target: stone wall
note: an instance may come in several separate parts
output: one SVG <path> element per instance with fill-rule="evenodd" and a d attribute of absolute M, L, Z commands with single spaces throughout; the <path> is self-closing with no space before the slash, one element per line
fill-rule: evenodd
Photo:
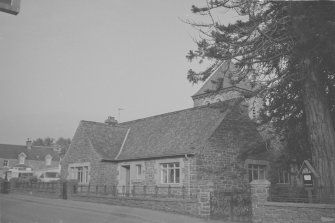
<path fill-rule="evenodd" d="M 224 89 L 220 91 L 216 92 L 209 93 L 199 96 L 197 96 L 193 98 L 194 102 L 194 107 L 202 106 L 210 104 L 229 100 L 235 98 L 243 97 L 245 91 L 242 90 L 237 88 L 233 90 L 229 88 L 230 89 Z M 255 119 L 259 118 L 260 112 L 263 106 L 263 98 L 252 97 L 250 98 L 245 99 L 245 102 L 248 106 L 248 112 L 250 119 Z"/>
<path fill-rule="evenodd" d="M 93 148 L 86 136 L 84 132 L 81 132 L 77 130 L 72 143 L 61 163 L 62 168 L 61 169 L 61 177 L 64 181 L 69 179 L 69 169 L 68 171 L 69 164 L 73 164 L 88 163 L 90 164 L 89 177 L 90 184 L 95 185 L 97 184 L 102 185 L 106 184 L 111 185 L 117 184 L 116 176 L 117 178 L 116 164 L 109 162 L 101 162 L 101 158 Z"/>
<path fill-rule="evenodd" d="M 266 180 L 251 181 L 252 196 L 253 218 L 253 223 L 307 223 L 324 222 L 335 223 L 335 204 L 315 204 L 299 203 L 277 202 L 268 202 L 267 199 L 269 195 L 268 189 L 270 185 L 270 182 Z"/>
<path fill-rule="evenodd" d="M 263 219 L 263 222 L 286 223 L 297 222 L 305 223 L 324 222 L 329 222 L 335 223 L 335 205 L 317 204 L 306 204 L 278 202 L 267 202 L 264 206 L 265 211 Z"/>
<path fill-rule="evenodd" d="M 231 99 L 241 97 L 243 94 L 237 90 L 225 89 L 218 92 L 209 93 L 204 95 L 195 97 L 193 98 L 194 102 L 194 107 L 196 107 L 210 104 Z"/>
<path fill-rule="evenodd" d="M 117 176 L 118 174 L 117 169 L 117 165 L 116 163 L 106 162 L 101 162 L 99 163 L 98 163 L 94 166 L 97 168 L 97 172 L 91 173 L 92 177 L 93 176 L 95 177 L 92 179 L 97 179 L 96 184 L 103 185 L 113 185 L 117 184 Z M 92 183 L 94 184 L 94 180 Z"/>
<path fill-rule="evenodd" d="M 186 194 L 195 194 L 197 188 L 195 159 L 191 156 L 187 157 L 183 156 L 182 157 L 168 158 L 152 159 L 133 161 L 126 161 L 118 163 L 117 166 L 118 178 L 117 176 L 118 185 L 117 183 L 118 189 L 125 185 L 125 172 L 123 169 L 124 165 L 130 168 L 130 186 L 148 186 L 148 189 L 152 189 L 156 186 L 161 187 L 168 187 L 169 185 L 173 188 L 180 188 L 184 186 L 186 190 Z M 177 162 L 180 164 L 180 184 L 162 184 L 161 182 L 160 163 L 174 163 Z M 142 175 L 138 178 L 137 173 L 136 165 L 141 165 L 142 169 Z"/>
<path fill-rule="evenodd" d="M 21 183 L 21 184 L 15 181 L 11 181 L 10 186 L 10 193 L 21 194 L 44 197 L 49 198 L 61 198 L 62 192 L 62 182 L 59 181 L 50 183 L 32 183 L 34 184 L 28 183 Z"/>
<path fill-rule="evenodd" d="M 235 113 L 233 111 L 230 116 L 225 118 L 210 139 L 207 145 L 203 148 L 199 150 L 199 152 L 196 156 L 196 161 L 198 176 L 198 180 L 199 184 L 213 181 L 215 190 L 226 191 L 230 191 L 233 189 L 242 189 L 249 186 L 247 174 L 244 164 L 244 160 L 240 154 L 248 148 L 245 147 L 249 144 L 261 139 L 255 128 L 255 123 L 246 117 L 241 119 L 241 115 L 235 117 Z"/>
<path fill-rule="evenodd" d="M 211 193 L 214 191 L 213 184 L 212 182 L 208 182 L 201 185 L 199 185 L 198 196 L 198 215 L 201 217 L 206 218 L 210 218 L 211 216 Z"/>

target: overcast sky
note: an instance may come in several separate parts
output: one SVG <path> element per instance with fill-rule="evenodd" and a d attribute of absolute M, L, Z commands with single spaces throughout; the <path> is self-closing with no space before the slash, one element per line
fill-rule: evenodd
<path fill-rule="evenodd" d="M 205 2 L 201 0 L 101 0 L 97 1 L 79 0 L 22 0 L 20 13 L 16 16 L 0 13 L 0 131 L 0 143 L 17 144 L 24 144 L 27 138 L 35 139 L 39 137 L 68 137 L 72 138 L 80 120 L 88 120 L 102 122 L 109 116 L 118 117 L 118 108 L 122 108 L 120 120 L 121 122 L 193 107 L 192 96 L 201 86 L 193 86 L 186 79 L 187 70 L 193 66 L 184 58 L 189 49 L 196 49 L 192 38 L 197 38 L 197 32 L 179 19 L 194 19 L 190 11 L 191 5 Z"/>

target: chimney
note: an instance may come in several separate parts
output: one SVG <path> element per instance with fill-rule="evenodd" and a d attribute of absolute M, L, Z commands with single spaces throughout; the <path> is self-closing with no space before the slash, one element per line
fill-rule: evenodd
<path fill-rule="evenodd" d="M 27 149 L 29 149 L 29 151 L 32 147 L 32 141 L 28 138 L 26 142 Z"/>
<path fill-rule="evenodd" d="M 116 121 L 115 117 L 109 116 L 108 117 L 105 121 L 106 124 L 109 125 L 116 126 L 114 125 L 118 124 L 117 119 Z"/>

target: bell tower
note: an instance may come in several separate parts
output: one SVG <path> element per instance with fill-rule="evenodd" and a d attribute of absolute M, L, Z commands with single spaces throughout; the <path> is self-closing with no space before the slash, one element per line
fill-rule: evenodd
<path fill-rule="evenodd" d="M 249 107 L 249 116 L 251 119 L 255 119 L 259 116 L 259 111 L 262 105 L 262 99 L 252 96 L 255 90 L 251 85 L 249 81 L 245 80 L 238 83 L 232 83 L 233 76 L 235 67 L 233 63 L 229 64 L 225 62 L 216 70 L 211 74 L 207 80 L 203 85 L 192 97 L 194 103 L 194 107 L 202 106 L 220 102 L 228 100 L 235 98 L 244 98 Z"/>

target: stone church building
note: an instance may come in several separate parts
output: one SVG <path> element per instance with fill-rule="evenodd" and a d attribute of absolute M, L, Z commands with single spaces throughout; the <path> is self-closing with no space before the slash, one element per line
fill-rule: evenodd
<path fill-rule="evenodd" d="M 76 179 L 81 185 L 101 185 L 130 186 L 134 185 L 184 187 L 190 191 L 200 185 L 211 183 L 216 188 L 222 190 L 230 190 L 234 188 L 242 188 L 254 179 L 266 179 L 269 163 L 262 155 L 265 150 L 262 138 L 256 128 L 256 123 L 252 119 L 256 118 L 259 105 L 255 106 L 257 100 L 251 97 L 252 89 L 248 83 L 233 84 L 225 77 L 229 71 L 224 63 L 218 70 L 214 72 L 200 90 L 193 97 L 194 107 L 187 109 L 131 121 L 119 123 L 111 117 L 102 123 L 87 121 L 81 121 L 76 131 L 71 144 L 62 162 L 61 174 L 63 179 Z"/>

